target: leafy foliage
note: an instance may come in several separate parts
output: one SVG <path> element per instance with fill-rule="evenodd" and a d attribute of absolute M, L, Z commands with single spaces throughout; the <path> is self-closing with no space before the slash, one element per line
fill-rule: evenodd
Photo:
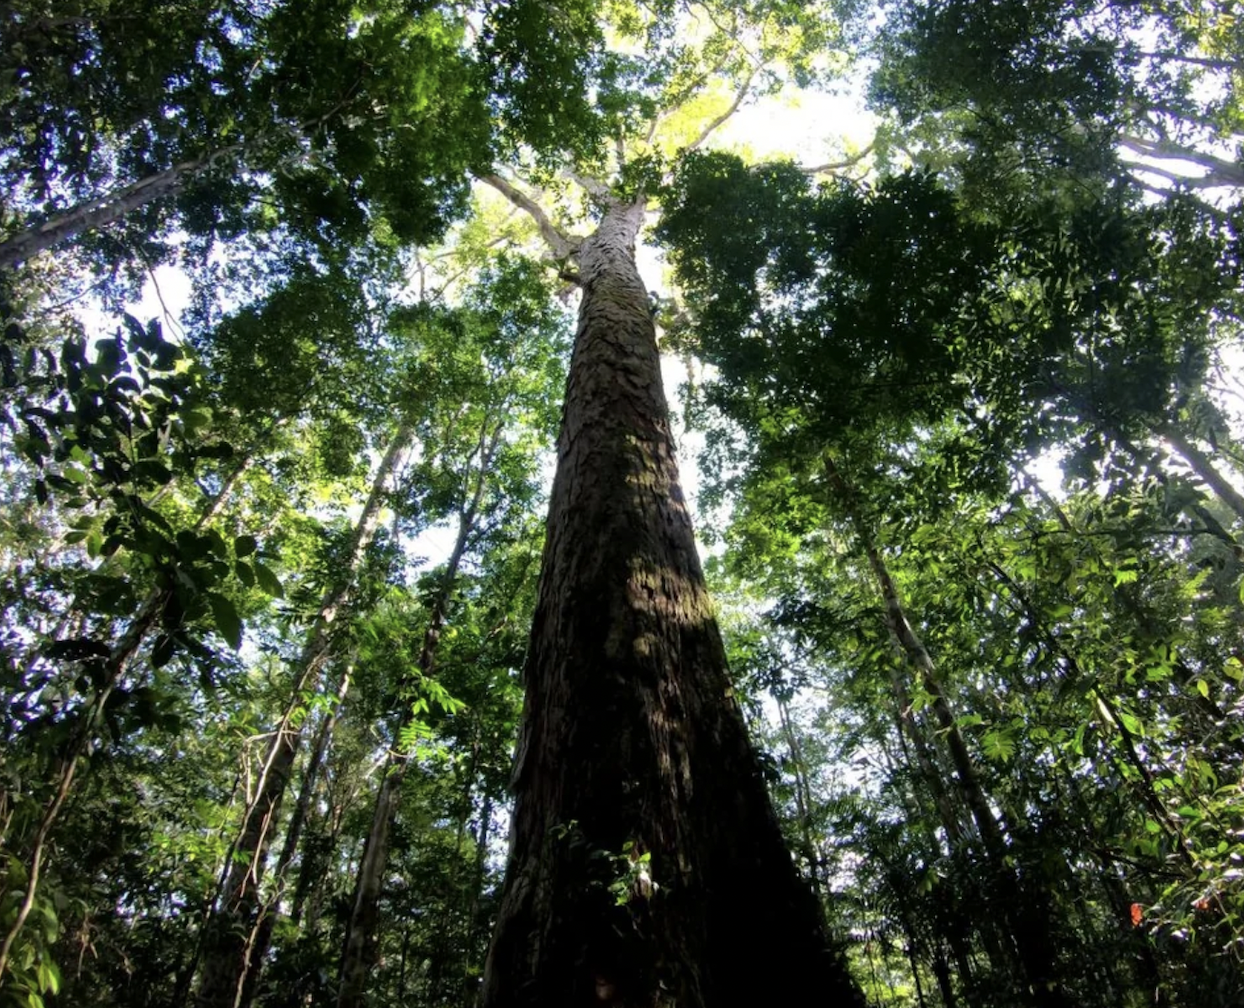
<path fill-rule="evenodd" d="M 372 932 L 371 1004 L 473 1005 L 497 908 L 522 665 L 542 546 L 540 514 L 565 376 L 569 323 L 546 265 L 522 257 L 523 226 L 474 204 L 470 180 L 502 171 L 542 185 L 547 229 L 582 229 L 610 199 L 652 199 L 677 288 L 654 301 L 665 347 L 697 361 L 684 415 L 703 434 L 708 563 L 731 656 L 734 695 L 748 713 L 789 847 L 875 1005 L 1232 1006 L 1244 998 L 1243 574 L 1240 421 L 1240 20 L 1226 4 L 1036 2 L 635 4 L 570 0 L 474 4 L 354 0 L 17 0 L 0 5 L 0 254 L 10 254 L 0 305 L 0 997 L 4 1005 L 174 1005 L 203 999 L 219 922 L 247 924 L 242 1005 L 331 1004 L 382 780 L 397 780 Z M 861 65 L 878 130 L 864 178 L 827 181 L 791 162 L 757 164 L 710 147 L 711 123 L 784 86 L 838 87 Z M 652 897 L 651 860 L 632 846 L 590 851 L 593 884 L 615 910 Z M 183 328 L 121 307 L 166 262 L 181 264 L 194 291 Z M 293 739 L 264 837 L 247 835 L 276 752 Z M 249 878 L 247 912 L 228 916 L 230 872 Z M 55 256 L 20 244 L 55 231 Z"/>

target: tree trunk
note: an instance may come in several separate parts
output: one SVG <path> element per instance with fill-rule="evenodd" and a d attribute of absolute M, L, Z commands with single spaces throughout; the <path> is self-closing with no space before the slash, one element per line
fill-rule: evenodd
<path fill-rule="evenodd" d="M 1169 443 L 1199 478 L 1207 484 L 1219 500 L 1233 511 L 1239 519 L 1244 520 L 1244 496 L 1216 469 L 1208 455 L 1203 452 L 1182 433 L 1170 425 L 1165 425 L 1156 432 Z"/>
<path fill-rule="evenodd" d="M 481 921 L 480 904 L 487 880 L 488 847 L 493 810 L 492 797 L 485 793 L 480 812 L 480 825 L 475 839 L 476 855 L 471 881 L 471 889 L 465 912 L 464 969 L 462 979 L 463 1005 L 473 1005 L 477 1003 L 479 975 L 476 971 L 478 960 L 477 944 L 486 922 Z"/>
<path fill-rule="evenodd" d="M 889 632 L 919 677 L 948 749 L 955 772 L 955 782 L 981 838 L 982 846 L 997 885 L 1001 914 L 1011 933 L 1015 958 L 1022 972 L 1033 1003 L 1044 1008 L 1063 1008 L 1070 1003 L 1057 983 L 1054 948 L 1046 921 L 1032 900 L 1035 893 L 1025 893 L 1007 860 L 1007 846 L 1003 831 L 982 787 L 974 764 L 947 697 L 943 691 L 932 657 L 912 625 L 884 560 L 855 502 L 854 493 L 828 455 L 824 463 L 829 481 L 847 511 L 867 557 L 884 604 L 886 621 Z"/>
<path fill-rule="evenodd" d="M 819 903 L 823 900 L 822 881 L 822 860 L 812 834 L 811 823 L 812 793 L 807 779 L 802 750 L 792 723 L 788 703 L 778 698 L 777 703 L 780 725 L 790 753 L 790 762 L 794 777 L 796 808 L 803 856 L 806 862 L 814 895 Z"/>
<path fill-rule="evenodd" d="M 285 832 L 280 853 L 274 866 L 271 892 L 259 910 L 247 973 L 243 980 L 243 991 L 238 1008 L 247 1008 L 253 1001 L 262 975 L 263 965 L 280 912 L 281 903 L 287 890 L 289 868 L 298 849 L 319 778 L 319 771 L 326 755 L 350 685 L 350 675 L 348 671 L 342 678 L 335 705 L 322 722 L 303 771 L 298 797 Z"/>
<path fill-rule="evenodd" d="M 352 912 L 346 932 L 340 969 L 338 1008 L 358 1008 L 363 1004 L 368 978 L 374 964 L 376 947 L 375 934 L 379 916 L 379 902 L 389 853 L 392 830 L 409 761 L 406 755 L 390 749 L 377 795 L 372 825 L 366 839 L 357 877 Z M 430 612 L 418 662 L 419 677 L 432 675 L 449 602 L 462 561 L 475 528 L 491 465 L 504 425 L 487 423 L 479 438 L 480 462 L 472 498 L 460 515 L 458 534 Z M 413 718 L 408 704 L 395 733 L 395 743 Z"/>
<path fill-rule="evenodd" d="M 938 986 L 943 1008 L 957 1008 L 957 999 L 955 994 L 948 963 L 939 942 L 935 950 L 933 962 L 933 970 Z M 966 976 L 963 982 L 967 982 Z"/>
<path fill-rule="evenodd" d="M 177 191 L 186 181 L 234 156 L 243 149 L 243 145 L 232 145 L 177 164 L 141 180 L 80 204 L 37 225 L 0 242 L 0 269 L 10 269 L 59 244 L 77 237 L 87 231 L 116 222 L 146 204 Z"/>
<path fill-rule="evenodd" d="M 936 764 L 925 736 L 925 728 L 922 719 L 918 719 L 900 666 L 896 664 L 891 677 L 891 686 L 897 706 L 896 718 L 900 744 L 906 739 L 911 742 L 919 777 L 928 789 L 951 850 L 960 850 L 964 846 L 967 832 L 960 818 L 960 813 L 943 783 L 941 771 Z"/>
<path fill-rule="evenodd" d="M 917 1001 L 919 1008 L 928 1008 L 925 996 L 921 977 L 916 945 L 914 938 L 909 931 L 905 945 L 905 949 L 911 969 L 917 996 Z"/>
<path fill-rule="evenodd" d="M 266 857 L 301 741 L 301 723 L 296 719 L 304 704 L 303 693 L 316 687 L 320 674 L 329 659 L 332 625 L 343 606 L 349 602 L 363 557 L 377 527 L 388 478 L 396 468 L 414 432 L 408 425 L 400 426 L 377 470 L 369 497 L 355 527 L 349 556 L 338 583 L 325 593 L 297 663 L 290 701 L 273 734 L 260 775 L 226 868 L 214 917 L 209 923 L 197 1002 L 200 1008 L 238 1008 L 254 949 L 254 924 Z"/>
<path fill-rule="evenodd" d="M 678 476 L 647 293 L 634 263 L 634 242 L 645 211 L 641 201 L 612 204 L 580 250 L 581 309 L 563 416 L 536 611 L 524 676 L 527 693 L 514 779 L 516 792 L 509 863 L 484 981 L 484 1008 L 659 1008 L 731 1008 L 736 1005 L 821 1003 L 856 1006 L 863 1001 L 825 937 L 814 898 L 795 874 L 732 691 Z"/>

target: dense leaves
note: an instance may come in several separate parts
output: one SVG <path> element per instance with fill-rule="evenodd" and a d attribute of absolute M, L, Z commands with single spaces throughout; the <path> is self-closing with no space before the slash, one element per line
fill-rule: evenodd
<path fill-rule="evenodd" d="M 715 366 L 697 392 L 707 430 L 711 504 L 723 508 L 721 569 L 759 596 L 742 665 L 777 702 L 795 846 L 811 866 L 837 864 L 844 846 L 862 860 L 830 914 L 868 939 L 871 996 L 891 1004 L 937 992 L 944 1003 L 1135 1004 L 1229 1004 L 1238 998 L 1238 768 L 1234 748 L 1240 613 L 1234 422 L 1208 387 L 1218 363 L 1238 348 L 1239 284 L 1235 228 L 1194 200 L 1145 201 L 1084 161 L 1075 167 L 1086 189 L 1072 202 L 1061 187 L 1029 189 L 1001 215 L 1002 187 L 970 175 L 1000 149 L 996 138 L 975 148 L 957 174 L 897 173 L 868 186 L 814 183 L 793 164 L 749 166 L 725 154 L 696 154 L 682 163 L 660 229 L 686 294 L 675 333 Z M 995 83 L 999 94 L 1043 129 L 1057 129 L 1040 91 Z M 1012 29 L 1026 41 L 1037 28 L 969 14 L 973 31 Z M 972 67 L 961 59 L 950 73 L 924 68 L 919 79 L 939 88 Z M 1032 50 L 1040 86 L 1057 87 L 1058 68 Z M 797 699 L 811 726 L 800 739 L 789 705 Z M 843 778 L 831 775 L 834 759 L 855 769 Z"/>
<path fill-rule="evenodd" d="M 421 0 L 18 0 L 0 5 L 0 472 L 0 1004 L 10 1005 L 475 1005 L 500 899 L 513 751 L 570 337 L 565 305 L 583 240 L 610 206 L 660 207 L 656 237 L 676 285 L 651 296 L 664 347 L 688 358 L 684 419 L 705 441 L 699 504 L 736 699 L 747 713 L 788 847 L 872 1005 L 1232 1008 L 1244 999 L 1244 449 L 1241 445 L 1240 20 L 1228 4 L 1156 2 L 620 3 L 573 0 L 452 4 Z M 712 149 L 717 126 L 763 96 L 826 85 L 866 91 L 878 132 L 843 177 Z M 583 848 L 593 900 L 633 928 L 670 889 L 650 851 L 587 849 L 567 823 L 545 839 Z M 175 262 L 192 293 L 181 319 L 122 307 Z M 472 189 L 471 177 L 492 183 L 522 215 L 506 216 Z M 536 262 L 523 239 L 537 232 L 551 248 Z M 612 981 L 593 975 L 586 986 L 604 1004 Z"/>

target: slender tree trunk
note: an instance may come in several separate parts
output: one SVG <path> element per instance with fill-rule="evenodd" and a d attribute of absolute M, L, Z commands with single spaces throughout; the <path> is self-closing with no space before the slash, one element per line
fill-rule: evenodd
<path fill-rule="evenodd" d="M 678 476 L 647 293 L 634 263 L 634 242 L 644 214 L 643 201 L 608 205 L 597 231 L 580 246 L 581 309 L 563 417 L 537 604 L 524 676 L 527 693 L 514 779 L 516 792 L 509 863 L 484 981 L 484 1008 L 659 1008 L 731 1008 L 736 1005 L 861 1004 L 860 995 L 827 942 L 814 898 L 798 877 L 780 832 L 731 687 Z"/>
<path fill-rule="evenodd" d="M 338 1008 L 360 1008 L 365 997 L 368 979 L 374 965 L 380 897 L 389 854 L 392 829 L 400 801 L 402 787 L 409 765 L 408 755 L 391 749 L 387 757 L 376 799 L 372 825 L 366 838 L 356 882 L 352 913 L 346 932 L 339 974 Z M 419 677 L 432 676 L 450 599 L 457 580 L 459 568 L 473 534 L 489 476 L 491 464 L 504 426 L 489 421 L 481 433 L 479 445 L 480 462 L 471 500 L 460 514 L 458 534 L 431 610 L 418 661 Z M 394 736 L 395 742 L 413 719 L 408 704 Z"/>
<path fill-rule="evenodd" d="M 1168 442 L 1201 480 L 1207 484 L 1220 501 L 1232 510 L 1239 519 L 1244 520 L 1244 496 L 1216 468 L 1209 457 L 1181 432 L 1170 425 L 1165 425 L 1157 433 Z"/>
<path fill-rule="evenodd" d="M 932 967 L 937 984 L 943 1008 L 957 1008 L 957 1001 L 946 956 L 938 941 L 934 950 Z M 969 978 L 963 977 L 964 983 L 968 982 Z"/>
<path fill-rule="evenodd" d="M 891 685 L 898 709 L 896 718 L 901 741 L 905 738 L 911 742 L 918 773 L 928 789 L 952 850 L 962 849 L 967 838 L 967 832 L 960 817 L 960 810 L 951 799 L 942 779 L 942 775 L 935 762 L 925 735 L 925 727 L 917 717 L 900 667 L 896 666 L 891 677 Z"/>
<path fill-rule="evenodd" d="M 955 772 L 955 781 L 979 833 L 984 850 L 998 884 L 1001 911 L 1014 940 L 1014 951 L 1034 1004 L 1047 1008 L 1062 1008 L 1070 1004 L 1056 980 L 1055 953 L 1047 923 L 1031 901 L 1033 894 L 1023 895 L 1018 879 L 1007 863 L 1007 845 L 1001 827 L 980 784 L 976 769 L 947 697 L 943 691 L 933 659 L 909 620 L 896 586 L 856 503 L 853 492 L 828 455 L 824 463 L 829 481 L 848 512 L 876 580 L 883 601 L 888 630 L 919 676 L 948 749 Z"/>
<path fill-rule="evenodd" d="M 796 806 L 804 857 L 807 862 L 814 894 L 819 904 L 823 898 L 821 879 L 822 864 L 811 832 L 811 790 L 806 777 L 806 771 L 801 748 L 790 717 L 789 706 L 784 700 L 777 700 L 779 722 L 789 750 L 795 785 Z"/>
<path fill-rule="evenodd" d="M 397 431 L 375 475 L 369 496 L 355 528 L 349 554 L 338 583 L 326 591 L 295 668 L 291 699 L 272 736 L 263 765 L 225 871 L 213 920 L 209 922 L 197 999 L 200 1008 L 238 1008 L 254 949 L 254 920 L 259 904 L 259 889 L 264 873 L 264 865 L 275 831 L 276 823 L 301 742 L 301 724 L 297 718 L 303 707 L 303 693 L 315 687 L 330 656 L 333 621 L 352 596 L 359 569 L 378 523 L 388 482 L 412 436 L 413 430 L 404 423 Z"/>
<path fill-rule="evenodd" d="M 376 949 L 375 934 L 379 916 L 379 905 L 388 858 L 392 828 L 399 802 L 407 764 L 405 756 L 391 753 L 383 772 L 374 807 L 372 824 L 366 837 L 357 873 L 351 916 L 347 926 L 339 973 L 338 1006 L 360 1006 L 365 996 Z"/>
<path fill-rule="evenodd" d="M 334 707 L 322 721 L 303 772 L 298 797 L 286 828 L 281 850 L 273 869 L 271 890 L 259 911 L 253 939 L 253 951 L 250 957 L 239 1008 L 248 1008 L 255 996 L 262 974 L 265 957 L 270 946 L 275 925 L 280 916 L 280 906 L 287 890 L 289 868 L 298 849 L 319 778 L 319 771 L 326 755 L 350 685 L 349 672 L 343 675 Z"/>
<path fill-rule="evenodd" d="M 908 619 L 892 577 L 862 517 L 855 508 L 851 489 L 842 478 L 832 461 L 827 460 L 826 469 L 832 484 L 847 508 L 876 580 L 885 608 L 886 624 L 893 639 L 920 677 L 921 685 L 929 696 L 939 729 L 945 738 L 956 774 L 957 783 L 985 846 L 1001 857 L 1005 847 L 1002 831 L 982 790 L 970 755 L 950 705 L 942 689 L 933 659 Z"/>
<path fill-rule="evenodd" d="M 465 915 L 466 924 L 463 984 L 463 1005 L 473 1005 L 477 1002 L 479 977 L 475 970 L 479 961 L 477 954 L 477 943 L 481 935 L 481 926 L 479 908 L 487 877 L 487 860 L 493 805 L 491 796 L 485 795 L 480 812 L 480 825 L 476 840 L 476 856 L 470 896 L 466 906 Z"/>
<path fill-rule="evenodd" d="M 924 992 L 922 979 L 920 975 L 919 961 L 914 940 L 909 932 L 905 949 L 911 969 L 917 996 L 918 1008 L 928 1008 Z"/>
<path fill-rule="evenodd" d="M 176 192 L 189 180 L 233 158 L 245 148 L 240 144 L 225 147 L 177 164 L 136 182 L 82 203 L 37 225 L 0 242 L 0 269 L 12 268 L 42 252 L 91 230 L 113 223 L 151 202 Z"/>

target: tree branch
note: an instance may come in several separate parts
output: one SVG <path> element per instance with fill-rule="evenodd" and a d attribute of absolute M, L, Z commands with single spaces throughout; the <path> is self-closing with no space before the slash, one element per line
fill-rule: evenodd
<path fill-rule="evenodd" d="M 556 260 L 568 259 L 577 252 L 579 242 L 566 234 L 553 223 L 541 207 L 529 196 L 498 175 L 490 174 L 479 176 L 481 181 L 493 187 L 515 206 L 527 213 L 535 223 L 541 235 Z"/>
<path fill-rule="evenodd" d="M 761 67 L 757 66 L 750 70 L 743 84 L 737 92 L 734 99 L 728 109 L 720 115 L 711 120 L 701 132 L 697 139 L 684 149 L 688 152 L 695 151 L 707 140 L 712 133 L 734 115 L 751 90 L 751 84 Z"/>
<path fill-rule="evenodd" d="M 856 154 L 849 157 L 842 161 L 824 164 L 819 166 L 802 168 L 803 174 L 813 175 L 838 171 L 852 167 L 858 164 L 865 158 L 872 153 L 875 144 L 870 142 L 866 147 Z"/>
<path fill-rule="evenodd" d="M 1212 174 L 1198 177 L 1182 175 L 1169 169 L 1139 162 L 1124 162 L 1124 166 L 1132 173 L 1138 172 L 1152 174 L 1182 186 L 1189 190 L 1197 190 L 1232 185 L 1232 183 L 1217 180 Z M 1166 195 L 1171 195 L 1172 191 L 1168 191 Z"/>
<path fill-rule="evenodd" d="M 1244 167 L 1232 161 L 1166 141 L 1154 141 L 1132 135 L 1124 134 L 1119 137 L 1119 142 L 1125 149 L 1146 157 L 1185 160 L 1206 170 L 1208 174 L 1200 178 L 1185 178 L 1163 171 L 1154 172 L 1197 189 L 1220 185 L 1244 186 Z M 1143 166 L 1141 170 L 1152 170 L 1147 166 Z"/>
<path fill-rule="evenodd" d="M 1132 177 L 1132 181 L 1142 189 L 1164 199 L 1176 195 L 1176 190 L 1164 188 L 1147 183 L 1140 179 Z M 1220 223 L 1227 223 L 1230 218 L 1229 214 L 1203 199 L 1198 201 L 1201 209 Z M 1142 167 L 1138 165 L 1134 167 Z"/>
<path fill-rule="evenodd" d="M 603 204 L 607 204 L 612 197 L 610 187 L 601 180 L 583 175 L 569 169 L 565 171 L 567 177 L 584 189 L 592 198 Z"/>
<path fill-rule="evenodd" d="M 1138 51 L 1135 55 L 1144 59 L 1168 62 L 1175 62 L 1226 71 L 1237 71 L 1244 67 L 1244 63 L 1238 60 L 1220 58 L 1191 56 L 1172 51 Z"/>

